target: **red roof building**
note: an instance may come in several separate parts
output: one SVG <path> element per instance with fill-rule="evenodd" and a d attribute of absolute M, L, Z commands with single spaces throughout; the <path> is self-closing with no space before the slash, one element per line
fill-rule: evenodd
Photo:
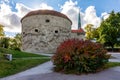
<path fill-rule="evenodd" d="M 85 31 L 81 28 L 76 30 L 71 30 L 72 33 L 76 33 L 85 34 Z"/>

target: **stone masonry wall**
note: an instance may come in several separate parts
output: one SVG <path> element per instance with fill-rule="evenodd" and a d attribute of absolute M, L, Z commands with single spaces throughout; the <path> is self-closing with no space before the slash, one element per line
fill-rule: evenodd
<path fill-rule="evenodd" d="M 84 41 L 85 37 L 85 34 L 76 33 L 72 32 L 71 34 L 71 38 L 76 38 L 81 40 L 82 38 Z"/>
<path fill-rule="evenodd" d="M 22 50 L 27 52 L 40 53 L 54 53 L 58 45 L 62 42 L 64 42 L 62 41 L 71 37 L 71 22 L 67 19 L 61 17 L 49 15 L 33 15 L 35 16 L 26 17 L 26 18 L 22 20 L 22 45 L 23 43 L 22 48 Z"/>

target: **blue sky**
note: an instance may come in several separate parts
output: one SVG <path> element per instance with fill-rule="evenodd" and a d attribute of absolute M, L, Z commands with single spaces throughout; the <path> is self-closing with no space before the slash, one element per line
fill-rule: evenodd
<path fill-rule="evenodd" d="M 104 17 L 104 19 L 108 17 L 110 12 L 113 10 L 116 12 L 120 12 L 120 0 L 0 0 L 0 23 L 4 25 L 5 26 L 4 29 L 6 33 L 8 36 L 12 36 L 16 33 L 20 33 L 21 31 L 21 25 L 20 21 L 23 16 L 29 12 L 33 10 L 42 9 L 49 9 L 58 11 L 65 14 L 66 15 L 71 19 L 73 23 L 72 28 L 72 29 L 76 29 L 77 27 L 77 18 L 79 9 L 80 9 L 82 24 L 83 29 L 85 25 L 91 23 L 89 24 L 93 24 L 96 28 L 97 27 L 99 26 L 101 22 L 101 18 Z"/>

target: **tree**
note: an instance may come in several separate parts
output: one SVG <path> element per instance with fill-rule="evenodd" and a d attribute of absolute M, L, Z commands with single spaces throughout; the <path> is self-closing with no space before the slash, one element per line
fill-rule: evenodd
<path fill-rule="evenodd" d="M 0 36 L 5 36 L 3 28 L 4 26 L 0 24 Z"/>
<path fill-rule="evenodd" d="M 0 40 L 0 47 L 7 48 L 9 48 L 10 45 L 9 44 L 10 38 L 6 37 L 1 37 Z"/>
<path fill-rule="evenodd" d="M 8 48 L 9 46 L 9 39 L 7 38 L 5 38 L 5 36 L 3 28 L 4 26 L 0 24 L 0 47 Z"/>
<path fill-rule="evenodd" d="M 21 34 L 17 33 L 19 34 L 15 34 L 17 35 L 13 38 L 11 38 L 10 43 L 10 49 L 19 50 L 20 50 L 21 46 Z"/>
<path fill-rule="evenodd" d="M 91 40 L 92 38 L 93 25 L 91 24 L 87 24 L 85 28 L 86 32 L 86 39 Z"/>
<path fill-rule="evenodd" d="M 14 37 L 16 41 L 16 48 L 20 50 L 22 43 L 21 44 L 21 39 L 22 37 L 20 33 L 18 33 L 18 35 L 17 33 L 15 37 Z"/>
<path fill-rule="evenodd" d="M 93 40 L 93 39 L 98 37 L 98 32 L 96 28 L 93 28 L 94 25 L 90 24 L 87 24 L 86 28 L 85 26 L 86 34 L 86 39 L 89 40 Z"/>
<path fill-rule="evenodd" d="M 120 13 L 118 12 L 119 13 L 115 13 L 113 10 L 110 14 L 110 16 L 105 20 L 103 20 L 99 28 L 98 29 L 99 36 L 98 39 L 99 42 L 104 44 L 106 46 L 111 46 L 113 50 L 115 44 L 119 42 L 120 42 L 118 39 L 120 38 Z"/>

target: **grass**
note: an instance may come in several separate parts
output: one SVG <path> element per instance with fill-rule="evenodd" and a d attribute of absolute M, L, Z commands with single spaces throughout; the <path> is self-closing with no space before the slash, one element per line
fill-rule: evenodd
<path fill-rule="evenodd" d="M 24 52 L 11 50 L 2 48 L 0 48 L 0 78 L 4 77 L 17 73 L 33 67 L 43 63 L 50 60 L 50 58 L 42 55 L 35 54 Z M 3 55 L 5 54 L 9 54 L 8 53 L 13 55 L 13 60 L 11 61 L 6 60 Z M 28 58 L 26 59 L 21 59 L 23 58 Z M 32 57 L 35 59 L 30 58 Z M 47 58 L 42 58 L 45 57 Z"/>
<path fill-rule="evenodd" d="M 17 51 L 12 51 L 13 57 L 16 58 L 29 57 L 46 57 L 46 56 L 34 54 L 25 52 L 22 52 L 22 55 L 21 52 Z"/>
<path fill-rule="evenodd" d="M 120 62 L 109 62 L 105 65 L 105 69 L 107 69 L 113 67 L 120 66 Z"/>
<path fill-rule="evenodd" d="M 3 54 L 12 54 L 13 56 L 13 58 L 17 58 L 30 57 L 46 57 L 46 56 L 35 54 L 24 52 L 12 50 L 7 49 L 3 48 L 0 48 L 0 52 Z"/>
<path fill-rule="evenodd" d="M 34 60 L 30 59 L 28 60 L 18 60 L 8 61 L 6 60 L 0 61 L 0 78 L 3 77 L 11 75 L 25 70 L 33 67 L 43 63 L 47 61 L 49 61 L 49 59 L 32 59 Z"/>

